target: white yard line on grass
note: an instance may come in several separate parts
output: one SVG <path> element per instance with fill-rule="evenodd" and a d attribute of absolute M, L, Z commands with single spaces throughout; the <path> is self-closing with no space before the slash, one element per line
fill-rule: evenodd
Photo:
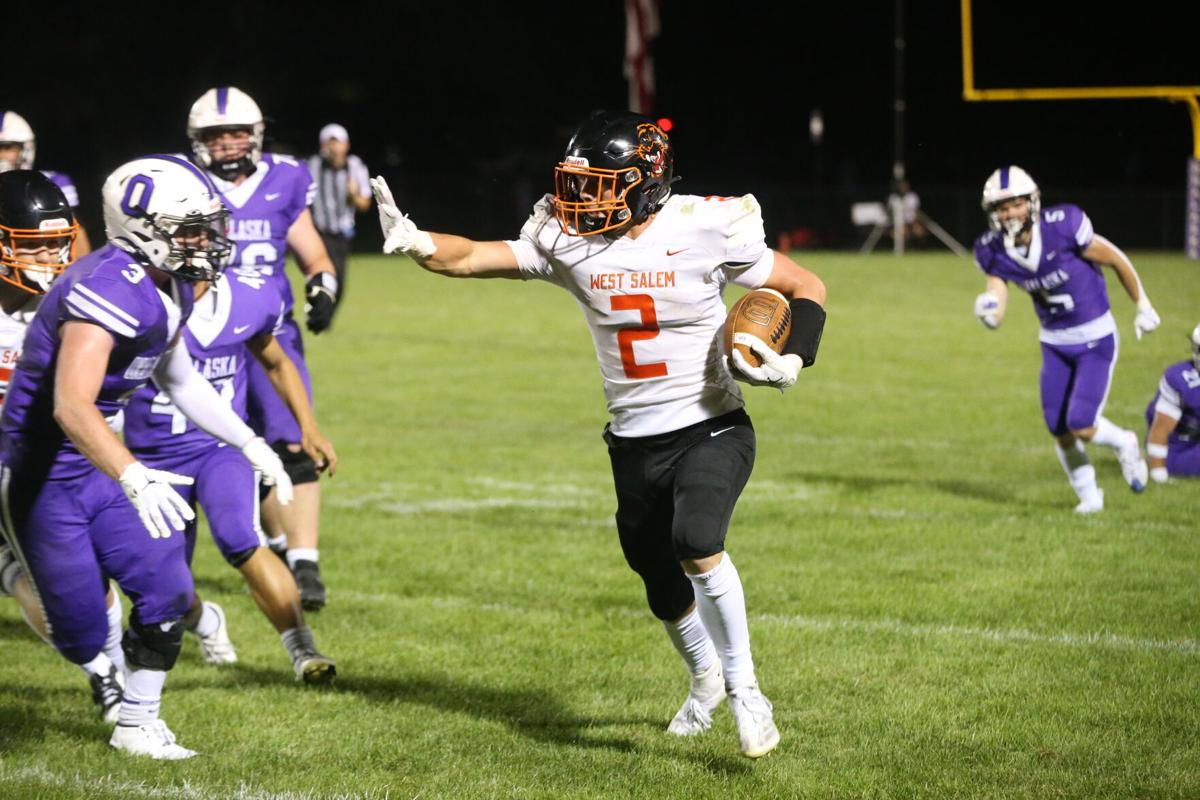
<path fill-rule="evenodd" d="M 99 777 L 55 772 L 43 766 L 13 766 L 0 760 L 0 785 L 24 782 L 71 790 L 83 790 L 89 794 L 100 792 L 119 793 L 141 798 L 161 798 L 165 800 L 388 800 L 392 797 L 390 789 L 368 790 L 364 793 L 345 793 L 321 794 L 310 792 L 273 792 L 241 783 L 236 789 L 216 791 L 199 787 L 186 780 L 178 785 L 156 786 L 143 781 L 120 780 L 111 775 Z"/>
<path fill-rule="evenodd" d="M 820 632 L 844 631 L 885 634 L 906 637 L 925 637 L 936 636 L 965 639 L 982 639 L 999 643 L 1026 643 L 1140 652 L 1166 652 L 1191 656 L 1200 655 L 1200 641 L 1190 639 L 1164 640 L 1124 636 L 1102 632 L 1081 634 L 1068 632 L 1044 633 L 1022 629 L 987 628 L 949 624 L 913 624 L 897 620 L 825 619 L 801 616 L 766 614 L 750 614 L 750 622 Z M 506 603 L 481 603 L 461 597 L 403 597 L 387 593 L 363 593 L 351 591 L 339 591 L 339 599 L 374 604 L 429 605 L 436 607 L 529 616 L 535 614 L 556 614 L 544 607 L 533 608 Z M 613 609 L 607 613 L 626 617 L 649 618 L 647 613 L 630 609 Z"/>

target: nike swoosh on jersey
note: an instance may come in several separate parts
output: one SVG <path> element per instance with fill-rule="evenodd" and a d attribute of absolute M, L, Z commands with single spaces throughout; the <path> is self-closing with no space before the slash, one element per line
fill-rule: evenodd
<path fill-rule="evenodd" d="M 690 249 L 691 248 L 683 248 L 678 250 L 673 251 L 669 249 L 666 251 L 666 255 L 669 257 L 676 255 Z"/>
<path fill-rule="evenodd" d="M 251 325 L 243 325 L 234 327 L 232 331 L 234 335 L 238 335 L 242 333 L 248 329 Z"/>
<path fill-rule="evenodd" d="M 265 201 L 272 201 L 280 197 L 281 193 L 269 193 L 264 196 Z"/>
<path fill-rule="evenodd" d="M 710 433 L 710 438 L 714 438 L 732 429 L 737 426 L 732 426 L 716 431 Z"/>

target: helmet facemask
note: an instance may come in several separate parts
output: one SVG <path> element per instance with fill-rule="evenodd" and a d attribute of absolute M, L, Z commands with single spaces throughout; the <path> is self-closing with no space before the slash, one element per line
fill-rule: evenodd
<path fill-rule="evenodd" d="M 190 215 L 184 218 L 147 214 L 144 218 L 147 224 L 154 232 L 156 238 L 169 244 L 169 248 L 160 268 L 186 280 L 199 281 L 214 281 L 221 271 L 232 248 L 227 235 L 228 212 L 223 208 L 219 211 L 205 215 Z"/>
<path fill-rule="evenodd" d="M 555 168 L 555 206 L 556 214 L 564 231 L 575 235 L 586 236 L 623 229 L 633 221 L 634 214 L 629 204 L 630 195 L 642 182 L 641 171 L 636 167 L 613 170 L 589 167 L 585 158 L 569 157 Z"/>
<path fill-rule="evenodd" d="M 253 174 L 262 153 L 265 127 L 261 122 L 253 125 L 226 125 L 209 127 L 189 132 L 192 137 L 192 149 L 197 159 L 204 167 L 223 180 L 233 182 L 239 177 Z M 235 133 L 244 132 L 248 133 L 249 139 L 248 149 L 241 155 L 233 158 L 224 158 L 217 160 L 205 140 L 226 132 Z"/>
<path fill-rule="evenodd" d="M 45 220 L 42 229 L 19 229 L 0 225 L 0 280 L 31 294 L 44 294 L 53 282 L 73 261 L 73 245 L 78 233 L 79 225 L 66 221 Z M 39 262 L 34 252 L 48 251 L 55 257 L 49 263 Z"/>

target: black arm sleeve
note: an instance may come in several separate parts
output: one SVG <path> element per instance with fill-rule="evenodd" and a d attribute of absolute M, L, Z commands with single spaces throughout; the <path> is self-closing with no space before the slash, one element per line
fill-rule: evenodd
<path fill-rule="evenodd" d="M 789 305 L 792 315 L 792 322 L 789 336 L 782 353 L 800 355 L 805 369 L 814 364 L 826 318 L 826 312 L 818 303 L 806 298 L 790 300 Z"/>

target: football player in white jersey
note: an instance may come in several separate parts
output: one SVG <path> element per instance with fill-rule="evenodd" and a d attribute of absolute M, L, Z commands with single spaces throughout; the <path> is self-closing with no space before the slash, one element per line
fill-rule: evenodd
<path fill-rule="evenodd" d="M 626 112 L 596 112 L 576 131 L 556 172 L 556 193 L 539 201 L 517 240 L 485 242 L 420 230 L 399 211 L 383 178 L 372 180 L 385 237 L 384 253 L 406 253 L 427 270 L 454 277 L 538 278 L 562 287 L 576 298 L 590 327 L 612 419 L 605 430 L 618 498 L 617 527 L 625 559 L 642 578 L 649 604 L 691 673 L 690 695 L 667 728 L 674 735 L 700 734 L 711 726 L 713 713 L 728 696 L 743 754 L 754 759 L 772 751 L 780 741 L 770 703 L 759 689 L 752 658 L 744 594 L 738 573 L 725 550 L 725 536 L 735 503 L 750 474 L 755 454 L 755 435 L 735 379 L 786 390 L 814 360 L 824 324 L 825 286 L 816 275 L 766 246 L 760 207 L 754 197 L 672 196 L 673 150 L 666 134 L 649 119 Z M 764 362 L 756 368 L 735 354 L 739 375 L 729 373 L 719 340 L 727 312 L 721 294 L 729 281 L 749 289 L 768 287 L 788 297 L 793 317 L 791 335 L 780 355 L 756 339 L 747 343 Z"/>
<path fill-rule="evenodd" d="M 66 195 L 48 176 L 27 168 L 0 172 L 0 401 L 7 391 L 8 383 L 19 358 L 26 330 L 46 290 L 71 262 L 73 242 L 79 230 Z M 81 668 L 89 680 L 98 712 L 110 721 L 115 721 L 122 697 L 124 655 L 121 648 L 122 610 L 119 595 L 110 587 L 107 594 L 109 633 L 102 653 Z M 35 590 L 19 561 L 0 534 L 0 596 L 10 595 L 16 599 L 29 626 L 49 645 L 50 641 L 45 617 Z"/>

